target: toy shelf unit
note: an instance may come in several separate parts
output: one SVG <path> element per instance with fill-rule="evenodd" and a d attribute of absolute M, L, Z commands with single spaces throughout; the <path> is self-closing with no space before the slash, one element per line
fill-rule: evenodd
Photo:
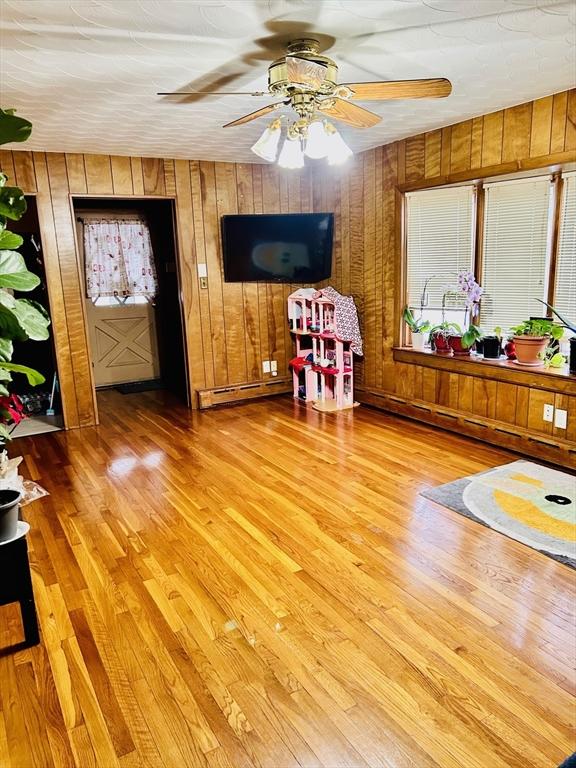
<path fill-rule="evenodd" d="M 328 412 L 343 410 L 356 406 L 353 396 L 353 339 L 345 337 L 341 329 L 348 327 L 338 322 L 339 316 L 336 302 L 339 296 L 334 289 L 299 289 L 288 297 L 288 315 L 291 332 L 295 335 L 296 356 L 290 363 L 293 376 L 294 397 L 311 405 L 316 410 Z"/>

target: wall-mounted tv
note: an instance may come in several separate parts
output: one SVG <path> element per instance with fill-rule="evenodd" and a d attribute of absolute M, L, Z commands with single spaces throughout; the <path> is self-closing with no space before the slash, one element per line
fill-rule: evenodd
<path fill-rule="evenodd" d="M 314 214 L 228 215 L 221 217 L 224 267 L 224 277 L 226 282 L 248 282 L 315 283 L 331 276 L 333 229 L 333 213 L 314 213 Z"/>

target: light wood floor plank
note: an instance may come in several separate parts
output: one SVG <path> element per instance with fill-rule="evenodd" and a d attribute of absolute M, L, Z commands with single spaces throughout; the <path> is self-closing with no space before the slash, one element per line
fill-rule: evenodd
<path fill-rule="evenodd" d="M 575 574 L 564 565 L 421 497 L 420 490 L 514 460 L 513 454 L 365 408 L 333 416 L 304 409 L 287 397 L 205 412 L 188 412 L 162 392 L 124 396 L 111 390 L 99 394 L 100 427 L 19 439 L 10 449 L 25 456 L 27 474 L 38 479 L 52 494 L 24 510 L 32 528 L 28 540 L 43 644 L 33 649 L 0 651 L 0 766 L 7 768 L 379 768 L 553 768 L 574 750 Z M 23 639 L 16 609 L 0 608 L 0 642 L 6 647 Z"/>

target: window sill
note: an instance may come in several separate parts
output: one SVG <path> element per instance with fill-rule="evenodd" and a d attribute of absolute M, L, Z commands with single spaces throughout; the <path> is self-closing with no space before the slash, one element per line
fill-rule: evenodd
<path fill-rule="evenodd" d="M 393 351 L 394 361 L 445 370 L 450 372 L 512 383 L 557 392 L 576 395 L 576 376 L 570 374 L 567 365 L 561 369 L 545 369 L 523 368 L 512 361 L 504 360 L 487 360 L 480 357 L 458 358 L 447 356 L 438 355 L 430 350 L 419 351 L 409 347 L 395 347 Z"/>

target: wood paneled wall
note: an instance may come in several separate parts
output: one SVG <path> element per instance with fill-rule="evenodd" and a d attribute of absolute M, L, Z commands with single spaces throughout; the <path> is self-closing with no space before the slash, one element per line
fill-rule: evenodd
<path fill-rule="evenodd" d="M 94 424 L 96 416 L 88 342 L 85 329 L 83 289 L 77 254 L 71 196 L 116 196 L 131 199 L 160 196 L 174 198 L 190 383 L 195 405 L 198 389 L 262 380 L 262 359 L 277 359 L 279 373 L 285 371 L 292 352 L 284 305 L 292 286 L 223 282 L 219 216 L 230 213 L 296 213 L 313 211 L 312 188 L 309 174 L 289 172 L 270 166 L 114 156 L 5 151 L 0 153 L 0 166 L 27 193 L 36 194 L 39 214 L 66 424 L 69 428 Z M 200 289 L 196 263 L 207 263 L 209 289 Z"/>
<path fill-rule="evenodd" d="M 314 200 L 323 199 L 327 210 L 335 210 L 337 234 L 332 284 L 340 291 L 354 296 L 359 306 L 365 345 L 365 359 L 359 366 L 357 379 L 359 399 L 375 403 L 373 393 L 399 398 L 379 397 L 382 406 L 436 423 L 433 408 L 426 410 L 427 404 L 446 409 L 446 397 L 455 412 L 447 416 L 445 425 L 455 418 L 454 413 L 489 418 L 527 438 L 522 430 L 558 441 L 573 441 L 576 434 L 576 401 L 571 395 L 557 395 L 563 406 L 569 410 L 569 430 L 551 432 L 551 426 L 542 420 L 542 402 L 554 402 L 554 393 L 540 391 L 536 375 L 534 386 L 500 385 L 475 376 L 471 366 L 470 375 L 440 371 L 413 363 L 395 362 L 393 348 L 399 341 L 400 313 L 403 302 L 401 275 L 400 188 L 428 186 L 509 173 L 525 169 L 546 168 L 576 161 L 576 89 L 547 97 L 416 136 L 362 153 L 341 171 L 321 168 L 313 177 Z M 419 404 L 419 409 L 402 409 L 401 400 Z M 535 453 L 534 446 L 525 442 L 526 453 Z M 498 439 L 498 430 L 493 430 L 490 438 Z"/>
<path fill-rule="evenodd" d="M 37 197 L 67 427 L 94 424 L 96 415 L 84 318 L 84 301 L 76 248 L 70 195 L 174 197 L 191 390 L 263 380 L 261 360 L 276 359 L 282 376 L 293 351 L 285 316 L 285 300 L 293 286 L 224 283 L 222 277 L 219 217 L 225 213 L 334 211 L 336 219 L 332 284 L 343 293 L 350 293 L 358 300 L 365 342 L 365 357 L 359 368 L 359 392 L 385 393 L 442 406 L 446 388 L 442 372 L 394 360 L 393 346 L 398 342 L 399 312 L 402 302 L 400 282 L 399 186 L 442 183 L 576 161 L 576 91 L 561 93 L 413 137 L 357 155 L 343 170 L 316 163 L 304 172 L 282 171 L 275 166 L 15 151 L 0 153 L 1 168 L 27 192 Z M 546 426 L 536 415 L 540 397 L 512 384 L 503 390 L 507 402 L 514 399 L 515 427 L 524 423 L 536 433 L 547 434 Z M 472 391 L 472 408 L 479 408 L 469 377 L 456 373 L 449 376 L 451 398 L 458 389 L 458 413 L 469 408 L 468 395 Z M 208 290 L 200 289 L 196 268 L 199 261 L 208 264 Z M 492 405 L 497 420 L 505 407 L 508 421 L 511 411 L 503 402 Z M 404 395 L 414 381 L 414 395 Z"/>

